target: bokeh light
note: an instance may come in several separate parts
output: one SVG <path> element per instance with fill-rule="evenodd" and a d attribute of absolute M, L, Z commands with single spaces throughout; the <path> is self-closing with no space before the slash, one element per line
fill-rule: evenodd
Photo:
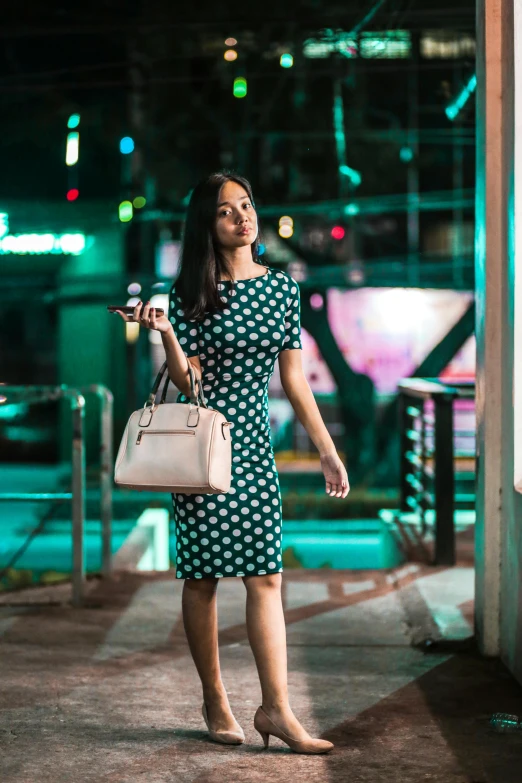
<path fill-rule="evenodd" d="M 120 152 L 123 154 L 129 154 L 133 152 L 135 147 L 133 138 L 126 136 L 120 140 Z"/>

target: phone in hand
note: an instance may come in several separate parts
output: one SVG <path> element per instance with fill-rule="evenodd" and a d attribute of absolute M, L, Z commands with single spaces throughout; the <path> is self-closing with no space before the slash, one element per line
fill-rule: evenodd
<path fill-rule="evenodd" d="M 120 311 L 126 315 L 133 315 L 135 307 L 124 305 L 126 306 L 122 306 L 110 305 L 106 307 L 108 311 L 114 313 L 117 311 Z M 161 308 L 155 308 L 155 313 L 157 317 L 163 316 L 166 312 Z"/>

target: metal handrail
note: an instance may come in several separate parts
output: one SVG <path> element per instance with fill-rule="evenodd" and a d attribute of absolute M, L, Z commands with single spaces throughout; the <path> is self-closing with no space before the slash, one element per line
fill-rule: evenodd
<path fill-rule="evenodd" d="M 0 385 L 0 404 L 22 402 L 31 405 L 68 399 L 71 405 L 72 417 L 72 492 L 46 493 L 0 493 L 0 501 L 47 501 L 52 500 L 56 502 L 72 500 L 72 533 L 73 555 L 72 584 L 72 602 L 74 606 L 82 606 L 84 598 L 85 564 L 84 539 L 86 495 L 86 475 L 84 429 L 86 400 L 82 393 L 94 393 L 101 399 L 100 456 L 100 514 L 102 526 L 102 567 L 104 575 L 111 572 L 112 494 L 112 465 L 113 443 L 112 426 L 113 396 L 109 389 L 99 384 L 75 388 L 63 384 L 59 386 L 16 386 Z"/>
<path fill-rule="evenodd" d="M 427 512 L 432 508 L 435 512 L 435 563 L 449 565 L 455 564 L 455 458 L 458 454 L 454 444 L 453 406 L 456 399 L 474 399 L 475 385 L 471 382 L 448 385 L 436 378 L 408 378 L 398 383 L 401 444 L 401 512 L 413 511 L 420 516 L 422 536 L 427 532 Z M 424 404 L 432 400 L 434 409 L 433 416 L 426 416 Z"/>

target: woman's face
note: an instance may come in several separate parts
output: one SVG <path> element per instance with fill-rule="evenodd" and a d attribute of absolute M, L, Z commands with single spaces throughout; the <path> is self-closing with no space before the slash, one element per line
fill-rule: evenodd
<path fill-rule="evenodd" d="M 222 247 L 231 249 L 250 245 L 255 241 L 258 232 L 257 217 L 254 207 L 245 189 L 236 182 L 229 180 L 221 188 L 218 198 L 217 213 L 215 226 L 217 241 Z"/>

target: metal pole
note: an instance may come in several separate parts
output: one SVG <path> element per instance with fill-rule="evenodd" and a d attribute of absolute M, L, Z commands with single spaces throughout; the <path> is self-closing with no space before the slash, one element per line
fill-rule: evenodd
<path fill-rule="evenodd" d="M 409 402 L 409 398 L 403 391 L 399 391 L 398 405 L 399 409 L 399 423 L 400 445 L 400 510 L 404 512 L 409 510 L 407 499 L 409 492 L 407 477 L 409 470 L 409 464 L 406 456 L 410 443 L 407 434 L 409 428 L 408 423 L 407 409 Z"/>
<path fill-rule="evenodd" d="M 85 572 L 84 545 L 84 535 L 86 480 L 84 431 L 85 409 L 85 399 L 80 393 L 70 389 L 64 389 L 64 396 L 69 397 L 71 403 L 73 432 L 72 449 L 72 484 L 73 562 L 72 585 L 72 605 L 78 607 L 83 604 L 83 592 Z"/>
<path fill-rule="evenodd" d="M 454 517 L 455 495 L 453 420 L 453 397 L 446 394 L 437 395 L 434 398 L 435 413 L 434 434 L 435 468 L 434 484 L 435 494 L 435 513 L 436 517 L 435 534 L 435 565 L 455 565 L 455 540 Z"/>
<path fill-rule="evenodd" d="M 88 391 L 97 395 L 100 401 L 100 451 L 99 455 L 100 465 L 100 515 L 102 531 L 102 571 L 105 576 L 111 572 L 112 542 L 112 525 L 113 509 L 112 505 L 113 477 L 113 396 L 108 387 L 98 384 L 94 384 L 87 387 L 82 387 L 81 391 Z"/>
<path fill-rule="evenodd" d="M 419 206 L 419 141 L 418 126 L 419 122 L 418 109 L 418 60 L 417 56 L 418 36 L 415 36 L 413 55 L 409 65 L 408 80 L 408 144 L 413 154 L 412 160 L 408 164 L 407 175 L 408 203 L 407 226 L 408 256 L 407 278 L 410 284 L 418 285 L 420 281 L 419 252 L 420 227 Z"/>
<path fill-rule="evenodd" d="M 99 386 L 102 404 L 101 415 L 100 450 L 100 508 L 102 528 L 102 573 L 107 576 L 111 570 L 111 563 L 112 553 L 111 549 L 112 537 L 112 525 L 113 509 L 112 504 L 113 472 L 113 395 L 109 390 Z"/>

